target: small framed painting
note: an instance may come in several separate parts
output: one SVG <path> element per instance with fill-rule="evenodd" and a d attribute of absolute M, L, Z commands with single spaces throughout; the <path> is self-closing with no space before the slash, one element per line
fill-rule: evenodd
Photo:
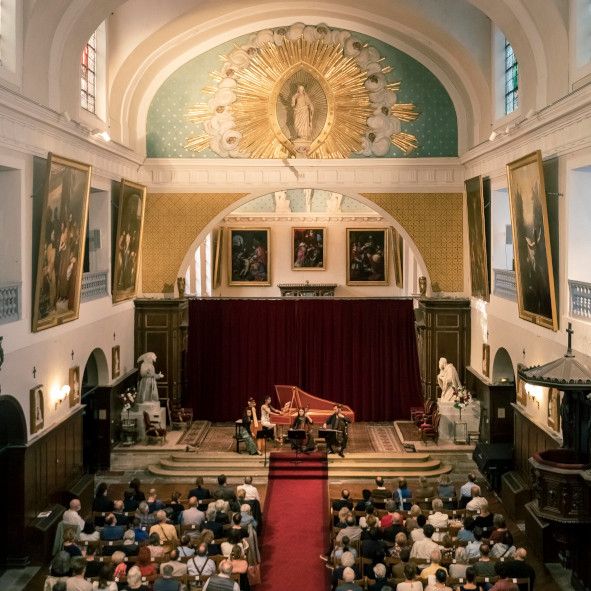
<path fill-rule="evenodd" d="M 490 344 L 483 344 L 482 355 L 482 373 L 485 377 L 490 378 Z"/>
<path fill-rule="evenodd" d="M 326 228 L 292 228 L 292 270 L 325 270 L 325 252 Z"/>
<path fill-rule="evenodd" d="M 388 233 L 387 229 L 377 228 L 351 229 L 347 228 L 347 274 L 346 281 L 347 285 L 388 285 L 388 266 L 385 262 L 389 260 Z"/>
<path fill-rule="evenodd" d="M 112 347 L 112 379 L 116 379 L 120 374 L 120 347 L 121 346 L 117 345 Z"/>
<path fill-rule="evenodd" d="M 80 402 L 80 394 L 81 390 L 80 385 L 80 370 L 79 366 L 69 368 L 69 385 L 70 389 L 69 394 L 69 404 L 70 408 L 71 408 Z"/>
<path fill-rule="evenodd" d="M 229 286 L 266 286 L 271 285 L 270 260 L 270 228 L 228 228 Z"/>
<path fill-rule="evenodd" d="M 222 255 L 224 228 L 220 227 L 212 232 L 213 241 L 212 244 L 213 261 L 212 278 L 212 288 L 215 289 L 219 288 L 221 284 L 221 277 Z"/>
<path fill-rule="evenodd" d="M 38 385 L 30 390 L 30 430 L 31 436 L 44 428 L 44 416 L 45 412 L 44 405 L 44 394 L 43 385 Z"/>
<path fill-rule="evenodd" d="M 527 403 L 527 394 L 525 388 L 525 382 L 517 377 L 516 384 L 516 400 L 521 406 L 526 407 Z M 519 371 L 519 365 L 518 368 Z"/>
<path fill-rule="evenodd" d="M 392 233 L 393 251 L 394 277 L 395 285 L 400 288 L 404 287 L 403 275 L 404 269 L 403 265 L 404 255 L 404 242 L 402 237 L 400 234 L 395 228 L 391 228 Z"/>
<path fill-rule="evenodd" d="M 549 388 L 548 393 L 547 422 L 548 426 L 555 431 L 559 432 L 561 428 L 560 421 L 561 416 L 560 411 L 561 402 L 560 397 L 560 391 L 555 388 Z"/>

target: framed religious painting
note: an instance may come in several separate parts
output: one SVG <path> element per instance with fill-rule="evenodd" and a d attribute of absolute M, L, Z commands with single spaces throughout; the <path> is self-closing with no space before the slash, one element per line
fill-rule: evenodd
<path fill-rule="evenodd" d="M 212 246 L 212 288 L 215 289 L 219 288 L 221 284 L 221 277 L 222 255 L 223 245 L 224 227 L 219 227 L 212 232 L 212 239 L 213 237 Z"/>
<path fill-rule="evenodd" d="M 139 257 L 141 250 L 146 194 L 146 186 L 122 179 L 119 194 L 117 216 L 117 228 L 115 242 L 115 252 L 113 270 L 112 297 L 113 303 L 131 299 L 136 295 Z"/>
<path fill-rule="evenodd" d="M 69 368 L 69 407 L 71 408 L 80 402 L 81 391 L 80 374 L 80 370 L 79 366 Z"/>
<path fill-rule="evenodd" d="M 516 377 L 516 400 L 521 406 L 526 407 L 527 403 L 527 393 L 525 389 L 525 382 L 518 377 Z M 520 368 L 520 365 L 518 365 L 516 375 Z"/>
<path fill-rule="evenodd" d="M 325 252 L 326 229 L 321 227 L 309 228 L 294 227 L 292 230 L 292 270 L 298 271 L 305 270 L 311 271 L 315 270 L 322 271 L 326 269 Z"/>
<path fill-rule="evenodd" d="M 32 435 L 43 429 L 44 425 L 44 416 L 45 412 L 44 403 L 44 389 L 43 385 L 38 385 L 30 390 L 30 434 Z"/>
<path fill-rule="evenodd" d="M 32 331 L 36 332 L 78 319 L 79 311 L 88 210 L 91 173 L 91 166 L 49 153 L 48 158 L 41 219 L 35 286 L 33 297 L 32 324 Z"/>
<path fill-rule="evenodd" d="M 266 286 L 271 285 L 270 260 L 270 228 L 228 228 L 228 252 L 229 286 Z"/>
<path fill-rule="evenodd" d="M 555 331 L 558 329 L 557 307 L 549 230 L 548 214 L 542 164 L 541 152 L 537 151 L 507 165 L 507 170 L 509 190 L 519 315 L 523 319 Z"/>
<path fill-rule="evenodd" d="M 486 378 L 490 378 L 490 345 L 485 343 L 482 346 L 482 373 Z"/>
<path fill-rule="evenodd" d="M 111 366 L 112 368 L 111 374 L 112 374 L 111 378 L 114 379 L 118 378 L 120 374 L 120 347 L 121 346 L 117 345 L 112 347 L 112 362 Z"/>
<path fill-rule="evenodd" d="M 389 257 L 388 230 L 384 228 L 371 228 L 355 229 L 347 228 L 347 260 L 346 281 L 347 285 L 388 285 L 388 263 Z"/>
<path fill-rule="evenodd" d="M 548 390 L 547 423 L 550 428 L 557 432 L 559 432 L 561 428 L 560 419 L 561 419 L 560 406 L 561 406 L 560 391 L 556 388 L 549 388 Z"/>
<path fill-rule="evenodd" d="M 467 205 L 467 215 L 469 239 L 471 282 L 471 295 L 489 302 L 488 264 L 485 229 L 483 181 L 481 175 L 464 181 L 465 186 Z"/>
<path fill-rule="evenodd" d="M 395 228 L 391 228 L 392 236 L 392 245 L 394 269 L 394 280 L 396 286 L 402 289 L 404 285 L 403 276 L 404 244 L 402 236 Z"/>

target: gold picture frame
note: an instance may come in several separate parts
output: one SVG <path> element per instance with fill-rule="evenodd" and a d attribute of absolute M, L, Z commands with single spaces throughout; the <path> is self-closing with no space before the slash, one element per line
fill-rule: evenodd
<path fill-rule="evenodd" d="M 549 388 L 548 391 L 547 414 L 547 426 L 557 432 L 559 432 L 561 428 L 561 404 L 560 391 L 556 388 Z"/>
<path fill-rule="evenodd" d="M 217 289 L 221 286 L 222 272 L 221 268 L 222 266 L 222 256 L 224 233 L 224 227 L 219 227 L 213 231 L 212 235 L 213 239 L 212 246 L 213 255 L 212 260 L 213 265 L 212 272 L 212 289 Z"/>
<path fill-rule="evenodd" d="M 120 356 L 120 345 L 112 346 L 111 365 L 111 378 L 115 379 L 119 377 L 121 372 L 121 368 L 120 363 L 121 363 Z"/>
<path fill-rule="evenodd" d="M 271 270 L 270 266 L 271 256 L 271 239 L 270 228 L 227 228 L 228 274 L 228 286 L 271 286 Z"/>
<path fill-rule="evenodd" d="M 32 435 L 42 430 L 44 426 L 45 407 L 44 404 L 44 385 L 38 385 L 31 389 L 30 390 L 30 434 Z"/>
<path fill-rule="evenodd" d="M 404 241 L 401 234 L 394 228 L 391 228 L 394 271 L 394 277 L 395 285 L 402 290 L 404 286 Z"/>
<path fill-rule="evenodd" d="M 369 285 L 389 285 L 389 235 L 388 228 L 347 228 L 347 258 L 346 281 L 347 285 L 356 285 L 360 286 Z"/>
<path fill-rule="evenodd" d="M 115 303 L 132 299 L 137 293 L 138 268 L 142 242 L 146 195 L 146 186 L 123 179 L 121 180 L 118 204 L 117 228 L 114 251 L 114 257 L 112 287 L 112 301 Z"/>
<path fill-rule="evenodd" d="M 490 344 L 483 344 L 482 349 L 482 373 L 486 378 L 490 378 Z"/>
<path fill-rule="evenodd" d="M 83 268 L 84 250 L 86 235 L 92 166 L 50 153 L 48 155 L 41 221 L 35 285 L 33 297 L 32 332 L 37 332 L 78 319 L 79 313 Z"/>
<path fill-rule="evenodd" d="M 327 231 L 325 227 L 292 227 L 291 242 L 291 267 L 293 271 L 322 271 L 326 270 L 326 241 Z"/>
<path fill-rule="evenodd" d="M 69 380 L 68 382 L 70 390 L 69 393 L 69 407 L 71 408 L 80 402 L 81 396 L 80 366 L 76 366 L 69 369 Z"/>
<path fill-rule="evenodd" d="M 556 298 L 546 198 L 541 153 L 539 150 L 506 165 L 509 190 L 519 315 L 521 318 L 554 331 L 558 331 L 557 303 Z"/>
<path fill-rule="evenodd" d="M 464 181 L 465 186 L 467 209 L 467 215 L 469 239 L 471 282 L 471 290 L 472 296 L 480 298 L 486 301 L 490 301 L 488 271 L 488 262 L 485 226 L 483 180 L 481 175 Z"/>
<path fill-rule="evenodd" d="M 527 405 L 527 393 L 525 389 L 525 382 L 517 376 L 516 379 L 516 400 L 519 404 L 525 408 Z M 519 371 L 520 367 L 524 367 L 521 365 L 517 365 L 517 371 L 516 376 Z"/>

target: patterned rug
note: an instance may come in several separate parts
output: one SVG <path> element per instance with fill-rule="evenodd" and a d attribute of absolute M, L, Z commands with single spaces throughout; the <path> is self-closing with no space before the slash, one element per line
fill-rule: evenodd
<path fill-rule="evenodd" d="M 394 426 L 390 423 L 386 423 L 382 424 L 378 423 L 374 423 L 370 424 L 366 424 L 371 444 L 373 451 L 380 452 L 392 451 L 395 452 L 400 452 L 404 451 L 401 443 L 396 433 Z"/>
<path fill-rule="evenodd" d="M 421 441 L 421 433 L 415 423 L 411 421 L 396 421 L 397 425 L 402 435 L 404 442 L 410 441 L 413 442 L 417 441 Z"/>
<path fill-rule="evenodd" d="M 186 445 L 194 447 L 200 446 L 210 430 L 211 423 L 208 421 L 195 420 L 192 424 L 190 428 L 183 433 L 178 441 L 178 444 Z"/>
<path fill-rule="evenodd" d="M 235 433 L 235 425 L 232 423 L 209 423 L 209 428 L 202 440 L 200 444 L 200 450 L 207 451 L 235 451 L 235 441 L 233 437 Z"/>

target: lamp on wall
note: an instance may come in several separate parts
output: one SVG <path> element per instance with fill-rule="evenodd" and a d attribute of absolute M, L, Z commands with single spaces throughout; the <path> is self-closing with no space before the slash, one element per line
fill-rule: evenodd
<path fill-rule="evenodd" d="M 106 130 L 102 130 L 97 128 L 91 131 L 90 134 L 93 138 L 101 138 L 102 140 L 106 142 L 110 142 L 111 140 L 110 134 Z"/>
<path fill-rule="evenodd" d="M 52 397 L 54 401 L 55 411 L 61 405 L 70 393 L 70 385 L 62 385 L 59 389 L 55 389 Z"/>
<path fill-rule="evenodd" d="M 540 402 L 542 398 L 543 394 L 543 387 L 527 383 L 525 383 L 525 389 L 527 396 L 531 399 L 532 403 L 536 403 L 539 410 L 540 407 Z"/>

